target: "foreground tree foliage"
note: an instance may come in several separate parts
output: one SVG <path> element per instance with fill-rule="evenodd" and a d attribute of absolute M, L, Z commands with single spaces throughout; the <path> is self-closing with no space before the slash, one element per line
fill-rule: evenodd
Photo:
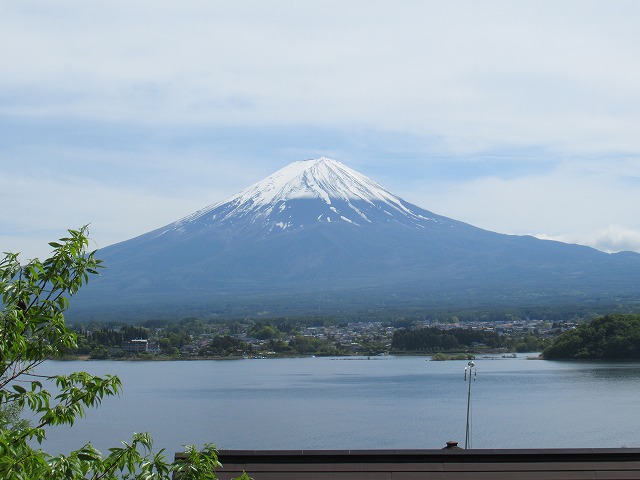
<path fill-rule="evenodd" d="M 597 318 L 588 323 L 580 325 L 575 329 L 563 333 L 554 340 L 553 344 L 544 350 L 542 354 L 545 359 L 640 359 L 640 315 L 634 314 L 625 315 L 621 314 L 616 314 Z"/>
<path fill-rule="evenodd" d="M 48 426 L 73 425 L 76 419 L 84 416 L 87 408 L 98 406 L 104 397 L 115 395 L 122 389 L 121 381 L 115 376 L 97 377 L 84 372 L 44 377 L 38 375 L 36 366 L 77 346 L 76 334 L 66 327 L 63 313 L 68 306 L 68 297 L 75 294 L 101 266 L 101 261 L 95 258 L 95 252 L 87 254 L 88 240 L 86 226 L 78 230 L 69 230 L 69 236 L 49 244 L 53 249 L 52 256 L 43 262 L 36 259 L 21 265 L 17 254 L 7 253 L 0 263 L 0 294 L 2 298 L 0 317 L 0 465 L 0 478 L 15 479 L 171 479 L 215 479 L 215 470 L 219 465 L 214 445 L 205 445 L 201 451 L 190 445 L 179 459 L 168 461 L 162 451 L 153 453 L 151 437 L 145 433 L 135 434 L 131 441 L 110 449 L 108 455 L 104 455 L 89 444 L 66 455 L 50 455 L 39 447 L 45 439 Z M 26 409 L 35 420 L 30 423 L 20 417 Z M 54 397 L 48 386 L 59 392 Z"/>

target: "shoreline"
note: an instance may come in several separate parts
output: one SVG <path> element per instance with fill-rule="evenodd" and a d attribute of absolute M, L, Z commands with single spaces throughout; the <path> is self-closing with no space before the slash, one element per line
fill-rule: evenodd
<path fill-rule="evenodd" d="M 429 357 L 426 361 L 468 361 L 471 355 L 475 360 L 501 360 L 506 358 L 501 352 L 485 352 L 465 353 L 466 357 L 462 358 L 459 354 L 451 353 L 446 353 L 444 358 L 435 353 L 401 352 L 394 352 L 382 355 L 350 354 L 319 355 L 315 354 L 301 355 L 235 356 L 227 356 L 223 357 L 217 356 L 174 357 L 161 355 L 147 356 L 130 356 L 114 358 L 93 358 L 89 355 L 69 355 L 62 357 L 48 359 L 55 361 L 107 361 L 152 362 L 181 361 L 223 361 L 256 360 L 308 358 L 320 357 L 327 358 L 334 357 L 372 360 L 387 357 Z M 522 352 L 521 356 L 509 356 L 508 358 L 518 358 L 530 360 L 545 360 L 538 352 Z"/>

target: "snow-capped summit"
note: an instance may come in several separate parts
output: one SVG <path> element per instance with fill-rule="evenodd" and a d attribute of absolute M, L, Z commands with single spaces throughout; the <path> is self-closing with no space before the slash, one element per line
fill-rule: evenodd
<path fill-rule="evenodd" d="M 254 207 L 258 207 L 298 198 L 318 198 L 329 204 L 333 203 L 331 199 L 376 201 L 385 201 L 391 203 L 399 203 L 397 198 L 371 179 L 347 167 L 336 160 L 321 157 L 317 159 L 296 161 L 281 169 L 259 182 L 247 188 L 229 199 L 225 203 L 233 201 L 237 199 L 244 203 L 250 202 Z"/>
<path fill-rule="evenodd" d="M 177 222 L 173 228 L 181 229 L 194 222 L 199 224 L 218 225 L 233 223 L 235 228 L 241 223 L 259 224 L 269 232 L 289 229 L 302 228 L 318 222 L 341 222 L 358 225 L 380 222 L 386 223 L 395 221 L 420 228 L 423 221 L 434 220 L 436 216 L 427 216 L 425 211 L 404 201 L 384 188 L 375 181 L 335 160 L 321 157 L 316 159 L 296 161 L 223 201 L 205 208 Z"/>

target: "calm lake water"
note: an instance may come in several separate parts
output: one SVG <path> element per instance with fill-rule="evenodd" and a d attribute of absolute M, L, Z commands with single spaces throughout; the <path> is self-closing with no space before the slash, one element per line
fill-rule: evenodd
<path fill-rule="evenodd" d="M 242 449 L 360 449 L 441 448 L 450 439 L 464 443 L 468 385 L 463 380 L 465 361 L 433 362 L 420 357 L 253 359 L 230 361 L 176 361 L 172 362 L 50 361 L 38 368 L 41 374 L 67 373 L 80 370 L 99 375 L 110 373 L 120 375 L 125 390 L 119 397 L 107 398 L 98 409 L 92 409 L 71 428 L 62 426 L 50 431 L 44 449 L 65 454 L 89 441 L 101 451 L 130 439 L 132 432 L 150 432 L 157 448 L 166 448 L 170 455 L 187 444 L 215 443 L 219 448 Z M 472 386 L 472 447 L 482 448 L 640 447 L 640 363 L 559 362 L 527 360 L 521 356 L 514 359 L 477 359 L 478 379 Z"/>

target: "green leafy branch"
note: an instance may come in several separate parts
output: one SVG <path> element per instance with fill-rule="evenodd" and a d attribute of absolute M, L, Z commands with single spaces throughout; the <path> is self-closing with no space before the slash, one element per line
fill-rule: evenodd
<path fill-rule="evenodd" d="M 69 307 L 69 299 L 103 267 L 94 252 L 88 253 L 88 226 L 76 230 L 68 230 L 68 236 L 49 244 L 53 249 L 52 256 L 41 263 L 37 258 L 21 265 L 18 254 L 6 253 L 0 264 L 0 294 L 2 310 L 0 314 L 0 478 L 23 479 L 171 479 L 216 479 L 215 471 L 220 465 L 214 445 L 208 444 L 201 451 L 192 446 L 186 447 L 186 453 L 172 462 L 167 461 L 162 450 L 156 453 L 152 452 L 152 440 L 148 433 L 134 434 L 131 443 L 122 442 L 122 447 L 111 448 L 105 457 L 89 443 L 67 455 L 51 455 L 30 445 L 34 440 L 41 446 L 48 428 L 57 425 L 74 425 L 76 419 L 84 417 L 87 409 L 99 406 L 104 398 L 118 394 L 123 386 L 117 376 L 98 377 L 85 372 L 75 372 L 68 375 L 41 376 L 36 373 L 37 366 L 77 345 L 77 337 L 66 325 L 63 313 Z M 38 420 L 34 426 L 19 416 L 27 408 Z M 54 387 L 58 393 L 53 399 L 47 385 Z M 239 479 L 250 480 L 244 473 Z"/>

